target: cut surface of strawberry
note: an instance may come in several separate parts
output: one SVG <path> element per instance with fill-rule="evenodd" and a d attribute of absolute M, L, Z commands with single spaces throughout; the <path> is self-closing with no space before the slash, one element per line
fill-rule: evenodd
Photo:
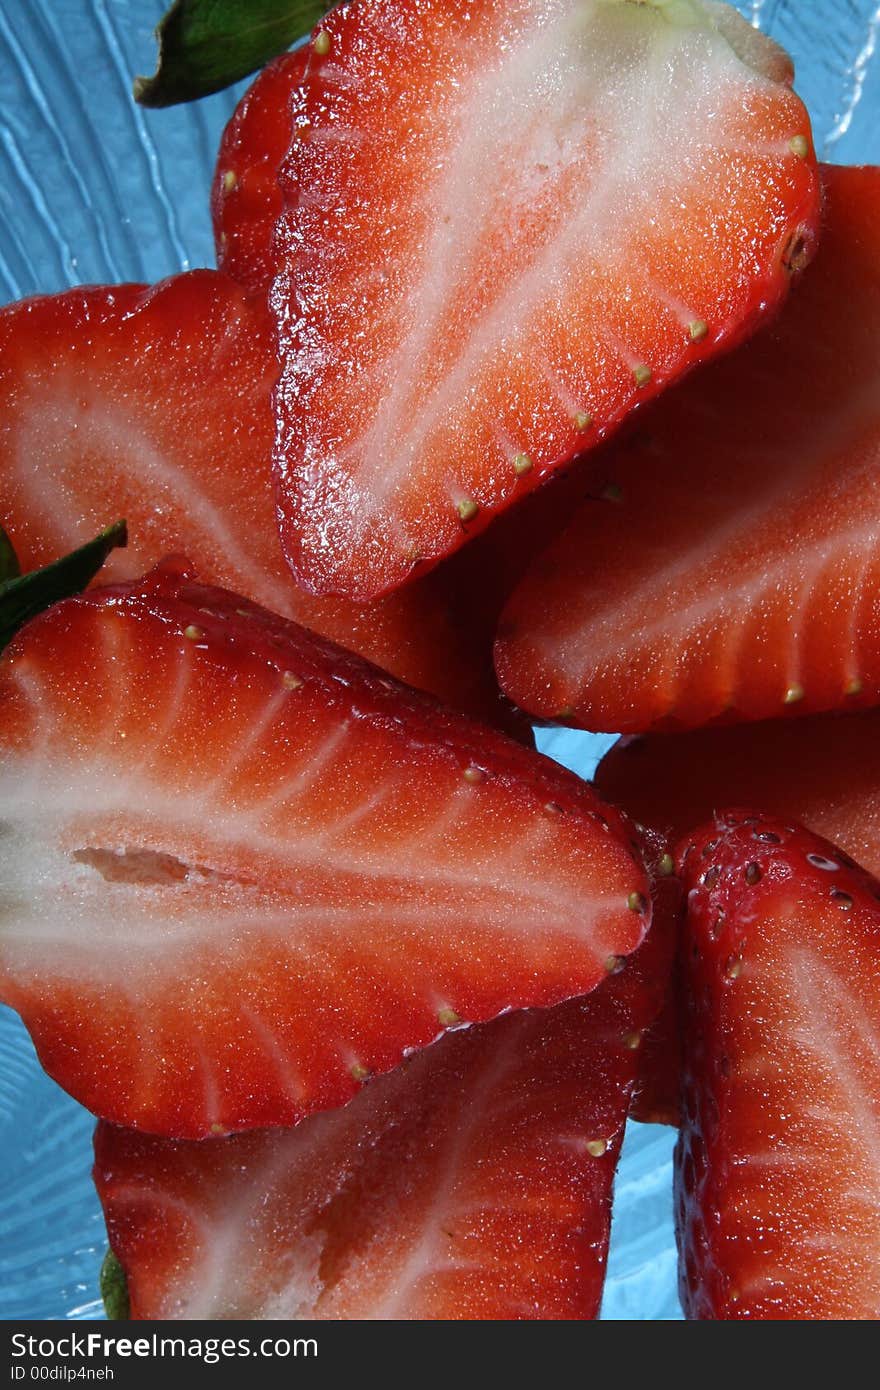
<path fill-rule="evenodd" d="M 0 997 L 21 1013 L 47 1071 L 93 1111 L 120 1124 L 181 1137 L 287 1123 L 350 1099 L 367 1073 L 388 1070 L 455 1022 L 485 1020 L 511 1007 L 550 1005 L 590 990 L 638 944 L 651 918 L 647 879 L 625 823 L 572 774 L 473 721 L 442 709 L 349 654 L 225 591 L 201 585 L 171 562 L 136 584 L 95 590 L 54 607 L 18 634 L 0 664 L 0 788 L 7 873 L 0 947 Z"/>
<path fill-rule="evenodd" d="M 869 872 L 880 877 L 880 711 L 863 710 L 852 714 L 814 716 L 795 721 L 765 721 L 754 724 L 622 740 L 609 751 L 596 770 L 594 784 L 600 796 L 625 811 L 633 820 L 661 836 L 670 849 L 690 828 L 711 818 L 722 805 L 751 805 L 780 818 L 793 820 L 837 844 Z"/>
<path fill-rule="evenodd" d="M 519 705 L 542 718 L 564 709 L 573 722 L 593 730 L 631 732 L 778 717 L 876 704 L 880 698 L 880 589 L 877 548 L 880 520 L 880 408 L 876 386 L 880 365 L 880 169 L 825 168 L 826 216 L 821 250 L 774 326 L 664 400 L 645 421 L 643 435 L 618 454 L 618 502 L 580 512 L 565 535 L 538 559 L 503 615 L 495 661 L 504 687 Z"/>
<path fill-rule="evenodd" d="M 782 821 L 737 812 L 722 815 L 683 842 L 676 857 L 689 900 L 682 957 L 685 978 L 683 1127 L 675 1159 L 682 1301 L 688 1317 L 716 1319 L 876 1319 L 880 1305 L 880 1181 L 877 1158 L 880 1116 L 880 884 L 827 841 Z"/>
<path fill-rule="evenodd" d="M 681 1110 L 681 1071 L 680 1010 L 675 973 L 670 978 L 668 991 L 658 1016 L 646 1031 L 639 1050 L 638 1069 L 630 1109 L 631 1117 L 640 1123 L 679 1126 Z M 676 925 L 676 920 L 672 919 L 669 924 Z"/>
<path fill-rule="evenodd" d="M 281 55 L 263 69 L 238 105 L 222 136 L 212 189 L 211 204 L 218 267 L 255 294 L 266 295 L 273 276 L 272 238 L 283 205 L 277 176 L 291 142 L 291 103 L 294 90 L 302 80 L 310 48 L 306 47 Z"/>
<path fill-rule="evenodd" d="M 273 427 L 270 392 L 278 371 L 267 310 L 222 274 L 195 271 L 152 287 L 128 286 L 81 289 L 0 309 L 0 523 L 9 531 L 25 569 L 36 569 L 68 553 L 120 516 L 128 518 L 129 546 L 112 557 L 106 573 L 117 579 L 138 577 L 168 553 L 186 553 L 203 577 L 228 586 L 375 661 L 402 679 L 480 717 L 508 725 L 491 666 L 491 634 L 471 618 L 471 603 L 440 573 L 378 604 L 356 605 L 337 598 L 316 599 L 294 584 L 279 546 L 270 474 Z"/>
<path fill-rule="evenodd" d="M 852 714 L 818 715 L 792 721 L 773 721 L 620 740 L 598 765 L 593 783 L 602 798 L 617 806 L 671 849 L 692 826 L 704 823 L 723 805 L 753 805 L 772 815 L 799 823 L 838 845 L 869 872 L 880 877 L 880 712 L 860 711 Z M 680 1062 L 675 1007 L 671 999 L 657 1023 L 650 1030 L 641 1053 L 642 1067 L 632 1113 L 636 1119 L 676 1123 Z M 664 910 L 655 897 L 655 912 Z"/>
<path fill-rule="evenodd" d="M 96 1135 L 95 1176 L 113 1250 L 126 1271 L 132 1316 L 139 1319 L 577 1319 L 597 1316 L 604 1279 L 613 1179 L 635 1067 L 635 1041 L 657 1006 L 667 951 L 653 931 L 624 968 L 588 996 L 545 1011 L 525 1011 L 453 1033 L 367 1085 L 345 1109 L 312 1117 L 290 1131 L 263 1131 L 197 1143 L 157 1139 L 101 1124 Z"/>
<path fill-rule="evenodd" d="M 680 1055 L 678 985 L 676 956 L 679 942 L 682 901 L 681 883 L 673 871 L 673 861 L 662 838 L 649 831 L 642 836 L 643 852 L 652 880 L 652 927 L 661 939 L 669 942 L 670 962 L 665 993 L 656 1016 L 641 1038 L 637 1056 L 637 1073 L 630 1105 L 631 1117 L 641 1123 L 677 1125 L 680 1112 Z"/>
<path fill-rule="evenodd" d="M 790 67 L 774 45 L 725 7 L 692 0 L 673 5 L 612 0 L 522 0 L 518 3 L 378 0 L 339 7 L 327 17 L 292 102 L 293 141 L 280 178 L 286 205 L 274 240 L 278 268 L 271 297 L 279 328 L 282 374 L 277 394 L 276 480 L 283 544 L 294 571 L 307 588 L 366 600 L 399 585 L 459 546 L 556 469 L 608 434 L 634 408 L 691 367 L 740 338 L 783 298 L 792 272 L 813 252 L 819 186 L 806 111 L 789 87 Z"/>

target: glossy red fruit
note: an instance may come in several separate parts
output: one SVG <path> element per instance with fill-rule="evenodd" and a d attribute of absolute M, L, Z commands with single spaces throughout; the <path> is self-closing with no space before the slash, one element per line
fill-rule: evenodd
<path fill-rule="evenodd" d="M 598 765 L 593 782 L 600 796 L 623 809 L 635 821 L 657 834 L 670 849 L 692 826 L 704 822 L 722 805 L 753 805 L 777 817 L 795 821 L 839 845 L 871 873 L 880 876 L 880 710 L 841 715 L 815 716 L 792 722 L 769 721 L 748 725 L 619 741 Z"/>
<path fill-rule="evenodd" d="M 186 553 L 204 577 L 230 587 L 371 659 L 403 680 L 484 718 L 517 728 L 499 699 L 491 661 L 492 632 L 474 617 L 473 599 L 440 573 L 378 604 L 355 605 L 341 599 L 316 599 L 294 584 L 279 546 L 269 474 L 273 430 L 270 391 L 278 372 L 268 312 L 225 276 L 201 271 L 169 279 L 150 289 L 138 286 L 96 287 L 25 301 L 0 310 L 0 523 L 11 533 L 24 568 L 36 568 L 66 554 L 121 516 L 128 519 L 129 546 L 114 553 L 105 572 L 112 578 L 135 578 L 170 552 Z"/>
<path fill-rule="evenodd" d="M 656 1016 L 641 1036 L 637 1053 L 637 1071 L 630 1107 L 631 1117 L 639 1122 L 677 1125 L 680 1113 L 681 1066 L 679 984 L 676 958 L 680 931 L 680 919 L 683 905 L 681 883 L 675 874 L 673 861 L 661 837 L 649 831 L 642 836 L 643 852 L 652 877 L 652 927 L 661 939 L 669 942 L 670 965 L 665 992 Z"/>
<path fill-rule="evenodd" d="M 536 563 L 504 613 L 495 660 L 504 688 L 524 709 L 543 717 L 565 708 L 571 721 L 589 729 L 631 732 L 783 717 L 877 704 L 880 699 L 880 581 L 876 544 L 880 515 L 880 407 L 876 388 L 880 357 L 880 168 L 827 168 L 824 172 L 826 216 L 820 253 L 774 327 L 661 403 L 617 462 L 618 502 L 580 512 L 567 533 Z"/>
<path fill-rule="evenodd" d="M 784 297 L 792 273 L 813 251 L 819 199 L 808 117 L 789 85 L 790 65 L 777 48 L 728 8 L 693 0 L 671 5 L 620 0 L 526 0 L 513 6 L 493 0 L 382 0 L 340 6 L 327 17 L 292 104 L 293 142 L 280 179 L 286 203 L 275 244 L 279 264 L 272 294 L 283 369 L 277 396 L 276 480 L 283 543 L 294 572 L 308 588 L 365 600 L 402 584 L 480 531 L 492 518 L 616 427 L 627 414 L 690 368 L 745 335 Z"/>
<path fill-rule="evenodd" d="M 500 612 L 533 556 L 558 535 L 584 496 L 595 496 L 604 481 L 600 450 L 594 463 L 558 472 L 546 485 L 506 513 L 435 573 L 372 605 L 356 606 L 342 599 L 301 597 L 321 615 L 325 610 L 357 617 L 349 642 L 343 629 L 327 633 L 406 678 L 408 665 L 413 671 L 412 683 L 446 695 L 452 702 L 488 718 L 522 738 L 529 725 L 498 699 L 491 654 Z M 307 46 L 269 63 L 245 95 L 223 135 L 211 197 L 219 266 L 258 295 L 266 295 L 274 266 L 273 235 L 282 204 L 278 176 L 291 141 L 291 105 L 303 79 L 310 50 Z M 382 614 L 411 660 L 398 662 L 391 640 L 370 652 L 370 633 L 383 626 Z M 471 670 L 470 687 L 463 677 Z M 308 624 L 322 631 L 319 621 Z"/>
<path fill-rule="evenodd" d="M 776 721 L 620 740 L 597 766 L 594 784 L 601 797 L 624 810 L 633 820 L 660 838 L 660 848 L 671 848 L 688 829 L 709 819 L 720 805 L 754 805 L 777 817 L 798 822 L 841 847 L 871 873 L 880 876 L 880 711 L 864 711 L 846 715 L 821 715 L 788 722 Z M 643 1064 L 633 1105 L 634 1118 L 676 1123 L 680 1062 L 675 1005 L 671 998 L 657 1023 L 647 1034 L 641 1056 Z M 664 910 L 655 898 L 655 912 Z"/>
<path fill-rule="evenodd" d="M 669 952 L 653 931 L 633 959 L 589 996 L 546 1011 L 527 1011 L 452 1034 L 366 1086 L 345 1109 L 311 1118 L 293 1130 L 262 1132 L 194 1143 L 161 1140 L 101 1125 L 96 1136 L 95 1178 L 107 1220 L 111 1246 L 126 1272 L 133 1318 L 142 1319 L 576 1319 L 596 1317 L 602 1295 L 611 1211 L 611 1190 L 635 1068 L 634 1041 L 656 1008 Z"/>
<path fill-rule="evenodd" d="M 242 99 L 222 136 L 212 188 L 211 205 L 218 267 L 253 293 L 265 297 L 273 276 L 272 237 L 282 204 L 277 174 L 290 145 L 292 131 L 291 104 L 294 91 L 302 80 L 309 55 L 308 46 L 278 57 L 264 68 Z"/>
<path fill-rule="evenodd" d="M 93 1111 L 120 1124 L 181 1137 L 296 1122 L 313 1111 L 347 1102 L 369 1072 L 384 1072 L 456 1021 L 480 1022 L 510 1008 L 553 1004 L 590 990 L 639 943 L 650 919 L 647 879 L 625 823 L 573 775 L 488 728 L 443 709 L 333 645 L 171 564 L 135 584 L 96 590 L 53 607 L 19 634 L 0 663 L 0 798 L 3 804 L 5 925 L 0 941 L 0 998 L 22 1013 L 46 1070 Z"/>
<path fill-rule="evenodd" d="M 880 1186 L 877 1153 L 880 1115 L 880 884 L 828 842 L 784 821 L 731 812 L 683 841 L 676 857 L 689 901 L 682 955 L 684 979 L 684 1115 L 675 1162 L 682 1301 L 688 1317 L 707 1319 L 875 1319 L 880 1309 Z"/>

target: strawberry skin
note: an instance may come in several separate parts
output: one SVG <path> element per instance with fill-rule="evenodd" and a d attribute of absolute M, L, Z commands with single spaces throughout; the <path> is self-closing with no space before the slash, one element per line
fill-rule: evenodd
<path fill-rule="evenodd" d="M 302 82 L 309 54 L 308 46 L 280 56 L 266 66 L 243 97 L 226 128 L 221 143 L 210 197 L 218 267 L 253 293 L 265 297 L 273 276 L 272 237 L 283 204 L 277 174 L 290 145 L 292 130 L 290 108 L 293 91 Z"/>
<path fill-rule="evenodd" d="M 111 1246 L 125 1269 L 134 1319 L 579 1319 L 597 1316 L 603 1286 L 611 1210 L 611 1191 L 637 1055 L 633 1043 L 657 1007 L 669 946 L 652 930 L 631 961 L 590 995 L 546 1011 L 525 1011 L 454 1033 L 368 1084 L 344 1110 L 312 1117 L 293 1130 L 251 1133 L 197 1143 L 157 1139 L 101 1124 L 97 1130 L 95 1179 L 106 1217 Z"/>
<path fill-rule="evenodd" d="M 624 810 L 638 824 L 659 835 L 669 849 L 693 826 L 709 819 L 721 805 L 757 805 L 774 816 L 804 824 L 807 828 L 838 845 L 868 871 L 880 877 L 880 711 L 866 710 L 847 715 L 815 716 L 791 722 L 775 721 L 621 740 L 609 751 L 596 770 L 594 784 L 599 796 Z"/>
<path fill-rule="evenodd" d="M 509 1008 L 550 1005 L 590 990 L 638 944 L 651 918 L 647 879 L 625 823 L 580 780 L 539 755 L 405 688 L 352 655 L 232 594 L 197 583 L 183 566 L 169 562 L 139 583 L 95 590 L 55 606 L 21 632 L 0 662 L 0 786 L 9 861 L 0 949 L 0 998 L 21 1012 L 47 1072 L 96 1113 L 121 1124 L 181 1138 L 296 1122 L 311 1111 L 347 1102 L 367 1073 L 386 1071 L 452 1023 L 484 1021 Z"/>
<path fill-rule="evenodd" d="M 734 812 L 721 816 L 682 843 L 676 859 L 688 900 L 682 957 L 685 979 L 683 1128 L 676 1154 L 676 1196 L 682 1301 L 687 1317 L 708 1319 L 876 1319 L 880 1313 L 880 1182 L 877 1165 L 880 1101 L 880 884 L 825 840 L 783 821 Z"/>
<path fill-rule="evenodd" d="M 754 805 L 779 818 L 800 823 L 838 845 L 871 873 L 880 877 L 880 711 L 861 711 L 848 715 L 820 715 L 787 722 L 773 721 L 619 740 L 597 767 L 594 784 L 601 797 L 624 810 L 636 823 L 659 838 L 662 848 L 672 848 L 690 828 L 709 819 L 720 805 Z M 680 1064 L 676 1005 L 671 996 L 660 1018 L 647 1035 L 641 1053 L 642 1067 L 632 1113 L 636 1119 L 676 1123 Z M 665 909 L 655 896 L 654 914 Z"/>
<path fill-rule="evenodd" d="M 564 708 L 573 722 L 596 731 L 638 732 L 779 717 L 877 704 L 880 699 L 880 590 L 876 542 L 880 526 L 880 408 L 876 386 L 880 365 L 880 169 L 826 167 L 826 219 L 820 253 L 773 328 L 666 399 L 646 421 L 642 437 L 620 453 L 613 479 L 619 486 L 618 502 L 580 511 L 563 537 L 538 560 L 504 612 L 495 661 L 503 686 L 519 705 L 542 718 Z"/>
<path fill-rule="evenodd" d="M 365 656 L 406 681 L 483 718 L 515 728 L 499 698 L 491 661 L 492 633 L 472 616 L 473 602 L 440 573 L 378 604 L 355 605 L 338 598 L 316 599 L 294 584 L 280 549 L 269 473 L 273 431 L 270 391 L 278 372 L 268 311 L 222 274 L 194 271 L 147 289 L 136 285 L 85 289 L 29 300 L 0 310 L 0 523 L 11 533 L 24 568 L 35 569 L 68 553 L 118 517 L 128 518 L 129 548 L 115 553 L 105 573 L 116 579 L 135 578 L 171 551 L 188 555 L 201 573 Z"/>
<path fill-rule="evenodd" d="M 624 0 L 475 0 L 355 0 L 328 15 L 291 104 L 294 137 L 280 177 L 285 205 L 276 234 L 277 271 L 271 299 L 278 322 L 282 373 L 277 393 L 276 481 L 282 541 L 295 575 L 310 589 L 366 600 L 399 585 L 459 546 L 559 467 L 606 436 L 633 409 L 690 368 L 746 335 L 784 297 L 791 273 L 813 253 L 819 196 L 808 116 L 789 86 L 790 68 L 776 48 L 727 8 L 692 0 L 673 6 Z"/>

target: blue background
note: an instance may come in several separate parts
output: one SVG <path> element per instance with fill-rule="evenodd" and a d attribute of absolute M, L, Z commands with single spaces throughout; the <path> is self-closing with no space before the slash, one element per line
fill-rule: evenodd
<path fill-rule="evenodd" d="M 142 112 L 130 99 L 130 76 L 153 71 L 156 50 L 150 34 L 165 6 L 163 0 L 0 0 L 0 302 L 92 282 L 156 280 L 179 270 L 214 264 L 207 196 L 218 138 L 243 87 L 186 107 L 158 113 Z M 90 1181 L 92 1119 L 43 1075 L 17 1017 L 0 1008 L 0 1318 L 88 1318 L 100 1316 L 96 1275 L 106 1245 L 100 1211 Z M 875 0 L 741 0 L 742 13 L 781 40 L 797 61 L 797 87 L 810 107 L 820 157 L 839 163 L 880 162 L 880 4 Z M 671 1134 L 650 1127 L 632 1126 L 619 1173 L 605 1318 L 664 1319 L 678 1317 L 671 1210 Z M 544 751 L 587 776 L 608 741 L 563 730 L 540 735 Z"/>

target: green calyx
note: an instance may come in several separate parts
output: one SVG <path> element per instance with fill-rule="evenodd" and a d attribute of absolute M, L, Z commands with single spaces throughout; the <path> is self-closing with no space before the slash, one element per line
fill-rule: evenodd
<path fill-rule="evenodd" d="M 20 574 L 17 557 L 4 531 L 0 543 L 0 651 L 2 651 L 24 624 L 55 603 L 82 591 L 96 575 L 113 549 L 125 545 L 127 539 L 125 521 L 119 521 L 99 534 L 96 538 L 65 557 L 43 568 L 24 575 Z"/>
<path fill-rule="evenodd" d="M 126 1274 L 121 1264 L 111 1249 L 109 1249 L 102 1263 L 99 1275 L 99 1288 L 105 1311 L 108 1320 L 129 1320 L 130 1306 Z"/>
<path fill-rule="evenodd" d="M 144 106 L 158 108 L 195 100 L 218 91 L 251 74 L 305 36 L 323 17 L 333 0 L 176 0 L 155 30 L 159 44 L 158 70 L 152 77 L 135 77 L 133 90 L 135 99 Z"/>

